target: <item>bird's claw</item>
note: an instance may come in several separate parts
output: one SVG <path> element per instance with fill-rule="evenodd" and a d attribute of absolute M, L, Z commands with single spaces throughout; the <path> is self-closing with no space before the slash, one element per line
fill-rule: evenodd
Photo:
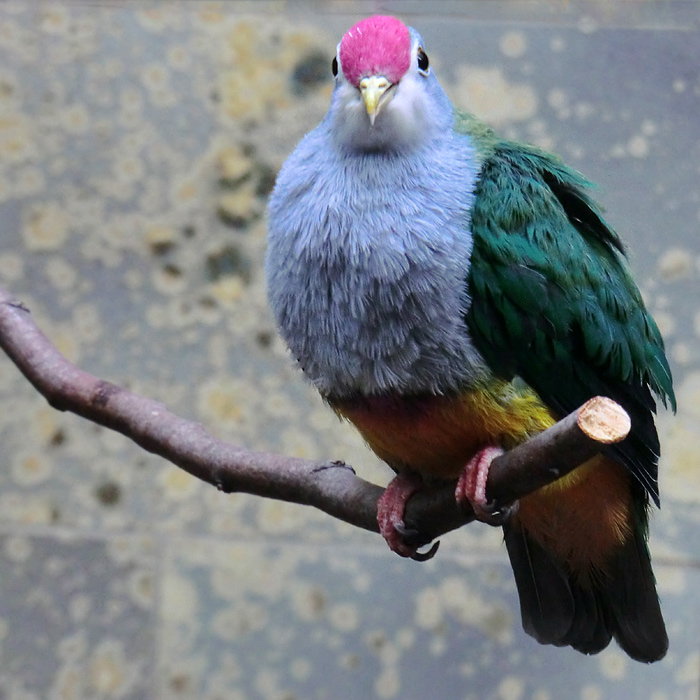
<path fill-rule="evenodd" d="M 408 528 L 403 521 L 394 524 L 394 530 L 401 538 L 404 545 L 408 548 L 415 548 L 414 553 L 410 555 L 410 558 L 416 561 L 423 562 L 433 558 L 438 550 L 440 542 L 436 540 L 426 552 L 417 552 L 418 548 L 430 544 L 430 541 L 426 541 L 419 531 L 413 528 Z"/>
<path fill-rule="evenodd" d="M 486 501 L 486 485 L 491 462 L 497 457 L 504 453 L 500 447 L 489 446 L 482 449 L 470 460 L 464 468 L 457 484 L 455 495 L 458 504 L 465 509 L 471 509 L 479 521 L 495 526 L 500 526 L 506 523 L 519 507 L 517 503 L 504 506 L 495 501 Z"/>
<path fill-rule="evenodd" d="M 403 520 L 393 523 L 393 528 L 396 533 L 401 536 L 404 543 L 409 546 L 421 547 L 425 543 L 422 539 L 418 530 L 406 526 Z"/>
<path fill-rule="evenodd" d="M 434 556 L 439 546 L 439 542 L 434 543 L 427 552 L 418 552 L 418 548 L 428 544 L 416 529 L 406 527 L 403 518 L 406 504 L 412 495 L 422 488 L 422 481 L 418 476 L 413 474 L 399 473 L 389 484 L 377 503 L 378 511 L 377 519 L 380 532 L 392 551 L 404 557 L 410 558 L 416 561 L 426 561 Z"/>
<path fill-rule="evenodd" d="M 437 552 L 439 548 L 440 544 L 440 540 L 436 540 L 428 550 L 424 552 L 420 552 L 416 551 L 410 558 L 415 561 L 420 562 L 424 562 L 429 560 L 433 558 Z"/>
<path fill-rule="evenodd" d="M 493 526 L 501 526 L 507 523 L 510 519 L 519 509 L 519 502 L 517 501 L 511 504 L 503 506 L 496 501 L 492 501 L 487 503 L 481 504 L 474 503 L 468 504 L 474 512 L 477 520 Z"/>

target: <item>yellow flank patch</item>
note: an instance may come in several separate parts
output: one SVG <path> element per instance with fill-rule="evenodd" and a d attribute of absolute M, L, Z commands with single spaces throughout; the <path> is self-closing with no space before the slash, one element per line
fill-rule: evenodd
<path fill-rule="evenodd" d="M 457 396 L 425 396 L 401 398 L 372 397 L 345 402 L 334 402 L 333 406 L 337 413 L 353 423 L 376 454 L 396 469 L 409 468 L 419 473 L 442 478 L 456 478 L 468 461 L 479 448 L 490 445 L 500 445 L 507 449 L 552 425 L 556 420 L 533 391 L 523 383 L 496 380 Z"/>

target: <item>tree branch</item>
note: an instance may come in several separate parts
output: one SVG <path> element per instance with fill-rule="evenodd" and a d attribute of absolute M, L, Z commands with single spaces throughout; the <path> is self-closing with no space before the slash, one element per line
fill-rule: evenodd
<path fill-rule="evenodd" d="M 358 477 L 350 467 L 341 462 L 322 463 L 249 450 L 221 441 L 211 435 L 200 424 L 176 416 L 161 403 L 141 396 L 84 372 L 64 358 L 35 324 L 28 310 L 0 286 L 0 346 L 30 382 L 56 410 L 69 411 L 124 435 L 146 450 L 158 455 L 225 492 L 240 492 L 312 506 L 353 525 L 377 532 L 377 501 L 384 489 Z M 487 498 L 504 506 L 557 479 L 600 452 L 604 445 L 624 440 L 630 429 L 630 419 L 619 405 L 605 397 L 595 397 L 552 427 L 494 460 L 490 469 L 487 486 Z M 443 534 L 473 520 L 475 514 L 459 509 L 454 498 L 454 483 L 418 492 L 408 503 L 405 518 L 407 527 L 419 532 L 426 543 Z"/>

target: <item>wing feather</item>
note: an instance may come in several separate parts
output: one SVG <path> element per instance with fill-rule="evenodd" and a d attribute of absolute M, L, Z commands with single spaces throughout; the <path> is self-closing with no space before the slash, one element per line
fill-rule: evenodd
<path fill-rule="evenodd" d="M 496 374 L 505 378 L 522 377 L 554 411 L 564 416 L 595 394 L 607 395 L 622 404 L 632 416 L 632 435 L 609 452 L 629 468 L 644 491 L 658 503 L 657 468 L 659 445 L 653 418 L 655 408 L 654 395 L 675 408 L 671 376 L 660 333 L 628 271 L 622 243 L 586 192 L 589 182 L 549 154 L 535 148 L 507 142 L 497 142 L 484 158 L 471 223 L 474 242 L 469 278 L 470 306 L 466 320 L 476 345 Z"/>

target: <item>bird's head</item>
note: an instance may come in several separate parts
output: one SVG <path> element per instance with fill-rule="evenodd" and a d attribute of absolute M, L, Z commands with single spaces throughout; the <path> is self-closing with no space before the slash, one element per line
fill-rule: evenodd
<path fill-rule="evenodd" d="M 429 136 L 435 126 L 451 123 L 451 109 L 449 102 L 431 73 L 429 61 L 420 36 L 396 18 L 387 16 L 373 16 L 359 22 L 346 33 L 339 44 L 332 66 L 336 85 L 331 113 L 335 134 L 344 145 L 361 150 L 394 150 L 418 146 Z"/>

